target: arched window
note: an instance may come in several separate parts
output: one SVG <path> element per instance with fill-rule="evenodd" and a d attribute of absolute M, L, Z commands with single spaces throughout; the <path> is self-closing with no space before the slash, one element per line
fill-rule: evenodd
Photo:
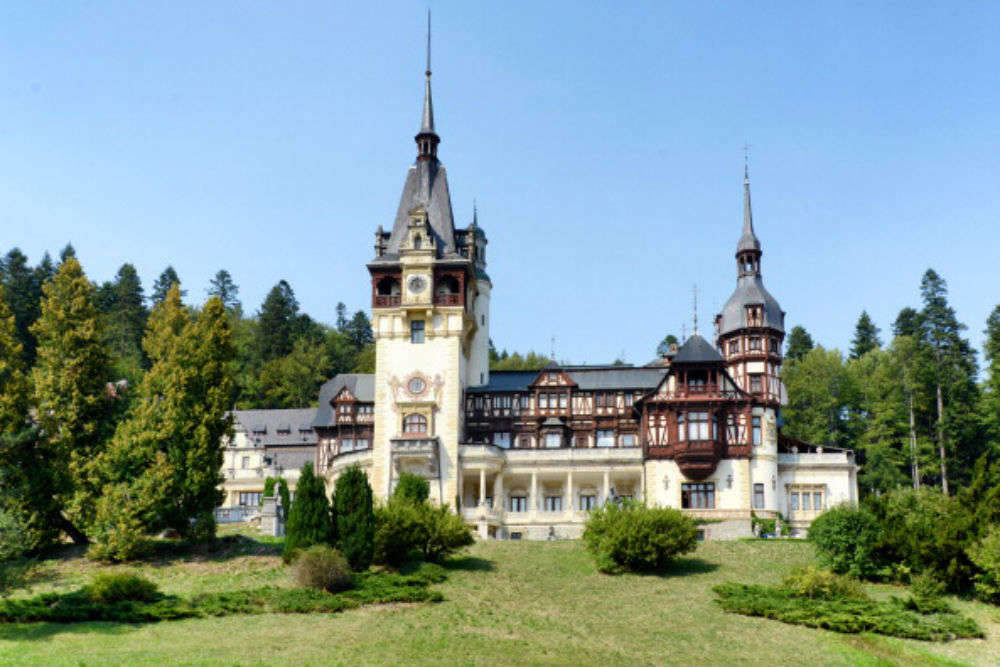
<path fill-rule="evenodd" d="M 451 294 L 458 294 L 460 287 L 458 280 L 455 277 L 448 275 L 438 278 L 435 293 L 440 295 Z"/>
<path fill-rule="evenodd" d="M 376 286 L 377 294 L 381 296 L 398 296 L 400 293 L 400 284 L 394 277 L 383 277 L 377 282 Z"/>
<path fill-rule="evenodd" d="M 427 418 L 423 415 L 419 414 L 410 414 L 405 417 L 403 421 L 403 432 L 406 433 L 413 434 L 426 433 L 428 428 Z"/>
<path fill-rule="evenodd" d="M 421 249 L 422 247 L 422 238 L 419 234 L 414 237 L 413 244 L 413 248 L 416 249 Z"/>

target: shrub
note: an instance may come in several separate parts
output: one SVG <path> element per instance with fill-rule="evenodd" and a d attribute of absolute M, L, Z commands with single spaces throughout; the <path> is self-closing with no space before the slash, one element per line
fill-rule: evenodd
<path fill-rule="evenodd" d="M 598 569 L 604 572 L 658 570 L 664 568 L 675 556 L 695 550 L 697 544 L 697 532 L 694 522 L 676 509 L 660 508 L 649 508 L 633 502 L 619 504 L 611 503 L 591 512 L 583 534 L 586 547 L 596 559 Z"/>
<path fill-rule="evenodd" d="M 1000 524 L 995 524 L 989 527 L 984 537 L 969 547 L 967 551 L 968 556 L 972 562 L 979 570 L 973 577 L 975 596 L 981 600 L 995 604 L 1000 604 Z"/>
<path fill-rule="evenodd" d="M 316 544 L 329 544 L 333 537 L 333 528 L 328 501 L 323 480 L 315 476 L 311 462 L 307 462 L 303 466 L 298 483 L 296 496 L 288 513 L 285 542 L 282 556 L 285 562 L 291 562 L 297 551 Z"/>
<path fill-rule="evenodd" d="M 108 604 L 125 601 L 142 602 L 153 602 L 161 597 L 156 584 L 138 575 L 126 573 L 109 573 L 96 575 L 91 584 L 84 589 L 88 599 L 96 603 Z"/>
<path fill-rule="evenodd" d="M 420 503 L 426 501 L 429 496 L 429 482 L 424 478 L 414 474 L 404 472 L 400 476 L 393 494 L 394 498 L 406 499 L 416 503 Z"/>
<path fill-rule="evenodd" d="M 874 577 L 879 565 L 875 559 L 875 551 L 879 535 L 879 526 L 874 516 L 866 509 L 842 505 L 831 508 L 815 519 L 809 527 L 808 538 L 816 548 L 821 564 L 832 569 L 835 573 L 864 578 Z"/>
<path fill-rule="evenodd" d="M 459 549 L 474 543 L 474 535 L 466 523 L 446 506 L 432 506 L 425 501 L 417 503 L 404 498 L 394 497 L 384 506 L 376 511 L 375 562 L 397 566 L 416 557 L 433 562 L 440 562 Z"/>
<path fill-rule="evenodd" d="M 24 583 L 25 567 L 12 562 L 22 557 L 24 553 L 24 545 L 27 535 L 22 525 L 12 514 L 0 510 L 0 597 L 4 597 L 10 594 L 14 589 L 22 587 Z"/>
<path fill-rule="evenodd" d="M 426 536 L 422 549 L 424 559 L 428 561 L 438 563 L 459 549 L 474 543 L 474 538 L 471 528 L 454 512 L 447 505 L 433 506 L 423 503 L 422 510 L 425 517 L 426 529 Z"/>
<path fill-rule="evenodd" d="M 295 561 L 295 578 L 298 584 L 304 587 L 335 592 L 346 590 L 352 586 L 352 576 L 349 564 L 342 554 L 329 546 L 316 544 L 306 549 L 298 554 Z"/>
<path fill-rule="evenodd" d="M 346 558 L 354 571 L 365 571 L 372 562 L 374 551 L 375 521 L 372 491 L 365 473 L 357 466 L 351 466 L 337 479 L 334 496 L 333 509 L 336 525 L 337 547 Z"/>
<path fill-rule="evenodd" d="M 830 571 L 810 566 L 793 571 L 782 580 L 781 588 L 790 592 L 793 596 L 814 599 L 849 599 L 864 600 L 869 598 L 857 581 Z"/>

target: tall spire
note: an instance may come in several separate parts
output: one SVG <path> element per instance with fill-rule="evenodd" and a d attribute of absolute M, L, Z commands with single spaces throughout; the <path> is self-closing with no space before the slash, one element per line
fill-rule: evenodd
<path fill-rule="evenodd" d="M 762 253 L 760 241 L 756 236 L 754 228 L 751 203 L 750 184 L 747 160 L 745 155 L 744 176 L 743 184 L 744 188 L 743 225 L 742 233 L 737 246 L 736 255 L 740 264 L 740 275 L 748 272 L 759 273 L 759 260 Z M 746 266 L 749 260 L 752 266 Z"/>
<path fill-rule="evenodd" d="M 437 147 L 441 138 L 435 132 L 431 88 L 431 20 L 430 9 L 428 11 L 425 82 L 425 94 L 420 131 L 416 135 L 415 140 L 418 146 L 418 161 L 435 161 Z"/>

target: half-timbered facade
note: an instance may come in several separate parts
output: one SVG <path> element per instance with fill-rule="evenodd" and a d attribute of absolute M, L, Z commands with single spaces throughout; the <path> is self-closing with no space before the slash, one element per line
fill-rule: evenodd
<path fill-rule="evenodd" d="M 696 334 L 647 366 L 571 366 L 552 363 L 538 371 L 491 372 L 488 365 L 490 280 L 486 272 L 486 236 L 475 215 L 466 229 L 455 228 L 445 169 L 436 156 L 440 138 L 435 131 L 428 66 L 421 128 L 416 136 L 417 156 L 407 175 L 391 231 L 376 230 L 374 259 L 368 264 L 377 365 L 374 375 L 338 375 L 323 386 L 313 426 L 318 439 L 317 466 L 331 481 L 352 464 L 365 468 L 378 500 L 388 499 L 401 472 L 418 473 L 430 481 L 432 500 L 454 506 L 484 537 L 535 538 L 579 536 L 588 510 L 613 498 L 633 497 L 652 505 L 677 507 L 697 517 L 716 520 L 703 528 L 707 538 L 750 535 L 752 513 L 771 518 L 781 512 L 800 530 L 825 506 L 857 499 L 853 453 L 789 440 L 779 435 L 779 416 L 784 397 L 781 373 L 784 313 L 762 283 L 760 243 L 753 229 L 749 182 L 745 174 L 743 232 L 737 245 L 737 287 L 716 319 L 713 342 Z"/>

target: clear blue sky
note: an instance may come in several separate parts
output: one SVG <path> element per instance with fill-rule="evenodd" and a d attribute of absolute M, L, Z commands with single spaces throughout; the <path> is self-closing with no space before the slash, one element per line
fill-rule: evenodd
<path fill-rule="evenodd" d="M 475 197 L 489 238 L 489 270 L 494 282 L 492 336 L 499 348 L 547 351 L 554 335 L 558 357 L 576 362 L 647 361 L 661 337 L 691 323 L 692 284 L 699 284 L 702 333 L 735 285 L 734 249 L 741 225 L 742 145 L 750 142 L 754 206 L 766 284 L 788 313 L 788 325 L 803 324 L 819 343 L 846 349 L 859 311 L 867 309 L 886 333 L 901 306 L 918 305 L 920 276 L 931 265 L 948 280 L 953 304 L 979 346 L 986 316 L 1000 300 L 1000 187 L 1000 3 L 578 3 L 479 3 L 434 1 L 434 73 L 436 118 L 459 224 L 467 224 Z M 5 2 L 0 12 L 0 248 L 21 247 L 33 261 L 72 240 L 91 279 L 104 281 L 126 260 L 138 266 L 146 287 L 171 262 L 192 296 L 201 299 L 211 275 L 224 266 L 235 276 L 247 311 L 255 311 L 269 288 L 282 277 L 291 283 L 305 311 L 329 323 L 337 300 L 367 310 L 370 290 L 366 269 L 377 224 L 390 225 L 414 146 L 421 102 L 425 3 L 169 2 L 130 3 Z"/>

